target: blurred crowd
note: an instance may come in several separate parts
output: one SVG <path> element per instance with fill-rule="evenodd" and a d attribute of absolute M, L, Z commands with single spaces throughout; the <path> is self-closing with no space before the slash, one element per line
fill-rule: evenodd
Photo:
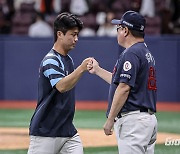
<path fill-rule="evenodd" d="M 114 18 L 120 18 L 125 11 L 129 10 L 133 10 L 138 12 L 145 16 L 147 23 L 146 30 L 146 34 L 150 35 L 173 34 L 180 34 L 180 0 L 0 0 L 0 34 L 27 35 L 34 37 L 48 37 L 53 36 L 53 22 L 57 14 L 64 12 L 70 12 L 77 15 L 84 23 L 84 27 L 79 36 L 116 36 L 116 26 L 111 25 L 110 21 Z"/>

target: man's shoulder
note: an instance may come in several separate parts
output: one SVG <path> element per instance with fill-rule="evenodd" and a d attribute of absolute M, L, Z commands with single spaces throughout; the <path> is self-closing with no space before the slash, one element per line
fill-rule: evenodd
<path fill-rule="evenodd" d="M 44 58 L 47 58 L 50 57 L 48 58 L 56 56 L 55 51 L 54 53 L 52 48 L 45 56 Z"/>
<path fill-rule="evenodd" d="M 144 53 L 145 49 L 146 51 L 147 49 L 144 44 L 145 43 L 137 43 L 133 45 L 127 49 L 127 53 L 129 54 L 133 53 L 131 54 L 140 55 L 143 53 Z"/>
<path fill-rule="evenodd" d="M 50 50 L 44 57 L 41 62 L 41 66 L 46 66 L 44 65 L 54 62 L 52 63 L 57 63 L 58 66 L 60 62 L 60 58 L 52 51 L 54 50 Z"/>
<path fill-rule="evenodd" d="M 58 61 L 59 60 L 59 56 L 51 49 L 45 56 L 43 59 L 43 61 L 47 60 L 48 59 L 53 59 Z"/>

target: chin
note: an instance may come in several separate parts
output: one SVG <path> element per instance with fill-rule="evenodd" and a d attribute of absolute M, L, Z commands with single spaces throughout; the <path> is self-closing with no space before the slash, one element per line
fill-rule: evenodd
<path fill-rule="evenodd" d="M 71 49 L 75 48 L 75 46 L 71 46 Z"/>
<path fill-rule="evenodd" d="M 69 51 L 70 50 L 74 49 L 74 46 L 70 46 L 72 47 L 69 47 Z"/>

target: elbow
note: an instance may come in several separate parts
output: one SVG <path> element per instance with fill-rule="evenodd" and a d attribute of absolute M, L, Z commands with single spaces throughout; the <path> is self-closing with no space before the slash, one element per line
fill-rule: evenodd
<path fill-rule="evenodd" d="M 56 88 L 60 93 L 64 93 L 68 91 L 66 88 L 60 87 L 56 87 Z"/>
<path fill-rule="evenodd" d="M 60 87 L 59 84 L 56 84 L 56 89 L 61 93 L 67 92 L 68 91 L 66 87 L 65 89 L 65 87 L 61 85 Z"/>
<path fill-rule="evenodd" d="M 64 89 L 58 88 L 60 89 L 56 89 L 61 93 L 63 93 L 67 91 Z"/>
<path fill-rule="evenodd" d="M 64 93 L 68 91 L 68 88 L 66 84 L 64 84 L 63 79 L 59 81 L 55 86 L 57 90 L 61 93 Z"/>
<path fill-rule="evenodd" d="M 124 94 L 129 95 L 130 91 L 130 87 L 126 87 L 124 90 Z"/>
<path fill-rule="evenodd" d="M 127 94 L 128 95 L 131 89 L 132 88 L 128 85 L 124 83 L 120 83 L 120 85 L 118 86 L 121 90 L 123 94 Z"/>
<path fill-rule="evenodd" d="M 124 89 L 124 93 L 128 93 L 128 95 L 130 91 L 130 87 L 126 87 L 128 88 Z"/>

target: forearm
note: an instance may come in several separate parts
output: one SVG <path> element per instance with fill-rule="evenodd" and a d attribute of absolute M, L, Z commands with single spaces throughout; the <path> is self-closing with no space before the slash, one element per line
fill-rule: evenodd
<path fill-rule="evenodd" d="M 84 71 L 81 67 L 80 65 L 79 67 L 78 67 L 70 74 L 59 81 L 56 85 L 56 87 L 58 90 L 59 91 L 62 93 L 68 91 L 74 87 L 79 80 L 82 75 L 83 75 Z"/>
<path fill-rule="evenodd" d="M 129 94 L 130 88 L 129 86 L 123 83 L 120 83 L 120 84 L 117 88 L 114 95 L 112 104 L 110 112 L 108 118 L 110 120 L 114 120 L 117 116 L 119 112 L 125 103 L 127 99 Z"/>
<path fill-rule="evenodd" d="M 112 73 L 100 67 L 99 66 L 98 72 L 97 70 L 96 75 L 103 79 L 104 80 L 108 83 L 110 84 L 112 79 Z"/>

